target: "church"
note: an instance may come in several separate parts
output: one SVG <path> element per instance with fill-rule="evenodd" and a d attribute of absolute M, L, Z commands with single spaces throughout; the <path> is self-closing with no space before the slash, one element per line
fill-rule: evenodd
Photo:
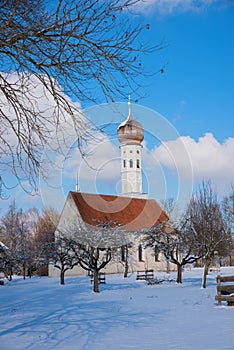
<path fill-rule="evenodd" d="M 152 199 L 147 199 L 147 195 L 143 193 L 142 178 L 142 142 L 144 138 L 144 130 L 141 124 L 133 118 L 131 111 L 131 105 L 128 101 L 129 110 L 127 119 L 119 125 L 117 132 L 120 145 L 121 159 L 121 191 L 120 195 L 110 195 L 75 192 L 69 192 L 62 211 L 55 235 L 61 232 L 66 232 L 66 228 L 71 224 L 82 227 L 97 227 L 97 223 L 105 223 L 108 221 L 118 223 L 121 230 L 130 232 L 132 236 L 131 240 L 132 242 L 131 251 L 128 263 L 129 265 L 129 272 L 134 272 L 139 270 L 152 269 L 155 271 L 166 271 L 175 269 L 175 265 L 168 262 L 163 255 L 155 249 L 151 248 L 145 249 L 137 232 L 168 220 L 168 215 L 164 212 L 156 201 Z M 115 257 L 111 262 L 107 264 L 103 271 L 107 273 L 122 273 L 124 269 L 125 255 L 123 251 L 120 247 Z M 78 266 L 66 272 L 66 275 L 70 276 L 87 274 L 85 270 Z M 59 270 L 50 264 L 49 269 L 49 276 L 59 276 Z"/>

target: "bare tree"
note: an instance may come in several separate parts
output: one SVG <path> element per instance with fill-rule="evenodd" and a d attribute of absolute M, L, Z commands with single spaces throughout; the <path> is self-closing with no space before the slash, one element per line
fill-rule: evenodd
<path fill-rule="evenodd" d="M 77 243 L 70 238 L 60 236 L 55 242 L 50 242 L 43 244 L 43 248 L 42 255 L 48 263 L 53 263 L 55 268 L 58 268 L 60 271 L 60 284 L 63 285 L 65 284 L 65 271 L 72 269 L 79 264 L 80 259 L 78 253 L 79 247 Z"/>
<path fill-rule="evenodd" d="M 81 244 L 82 254 L 79 262 L 81 267 L 86 270 L 92 273 L 93 273 L 93 282 L 94 280 L 93 291 L 95 292 L 99 292 L 99 278 L 98 276 L 100 271 L 111 261 L 112 255 L 112 251 L 111 247 L 103 248 Z"/>
<path fill-rule="evenodd" d="M 111 259 L 115 261 L 117 262 L 115 263 L 121 263 L 124 267 L 124 277 L 125 279 L 128 275 L 129 267 L 129 261 L 132 255 L 132 246 L 133 246 L 131 242 L 129 243 L 130 239 L 126 237 L 130 237 L 131 235 L 130 233 L 125 231 L 121 231 L 122 224 L 119 223 L 115 221 L 111 221 L 107 215 L 106 218 L 106 222 L 93 220 L 97 222 L 97 227 L 105 229 L 110 229 L 114 232 L 112 232 L 112 236 L 116 237 L 117 234 L 123 235 L 119 237 L 124 237 L 123 242 L 121 238 L 117 238 L 118 243 L 118 247 L 117 248 L 115 244 L 115 248 L 114 250 L 112 246 L 112 254 Z M 127 244 L 121 245 L 121 243 L 126 242 L 126 238 L 127 240 Z"/>
<path fill-rule="evenodd" d="M 111 221 L 107 218 L 106 222 L 97 222 L 97 226 L 86 225 L 80 226 L 76 226 L 72 224 L 63 229 L 60 227 L 57 233 L 59 238 L 60 235 L 73 239 L 76 243 L 78 248 L 77 250 L 77 254 L 79 258 L 79 265 L 84 269 L 93 274 L 94 277 L 93 292 L 99 292 L 99 285 L 98 274 L 111 260 L 117 249 L 124 245 L 129 244 L 130 238 L 127 232 L 121 230 L 121 226 L 116 223 Z"/>
<path fill-rule="evenodd" d="M 168 220 L 164 223 L 162 223 L 153 228 L 147 233 L 146 238 L 147 243 L 151 246 L 157 247 L 157 250 L 162 252 L 168 261 L 177 265 L 177 283 L 182 283 L 182 268 L 187 264 L 193 263 L 201 257 L 201 248 L 199 242 L 197 242 L 188 224 L 189 222 L 188 206 L 182 209 L 179 207 L 174 198 L 172 197 L 160 202 L 162 207 L 168 215 Z"/>
<path fill-rule="evenodd" d="M 0 74 L 0 154 L 1 158 L 0 167 L 0 174 L 3 178 L 3 170 L 9 168 L 23 187 L 22 179 L 29 181 L 28 191 L 36 188 L 36 183 L 42 150 L 51 137 L 55 137 L 58 130 L 63 134 L 63 123 L 69 119 L 77 135 L 78 145 L 82 153 L 82 144 L 86 140 L 88 125 L 77 104 L 72 103 L 71 99 L 81 101 L 103 101 L 103 97 L 108 101 L 112 101 L 120 96 L 126 96 L 126 91 L 137 91 L 137 76 L 141 76 L 144 72 L 140 55 L 161 49 L 161 44 L 153 47 L 141 43 L 141 34 L 143 30 L 148 30 L 150 25 L 133 25 L 130 9 L 141 0 L 110 1 L 82 0 L 74 2 L 70 0 L 57 0 L 52 3 L 45 0 L 3 0 L 0 4 L 0 58 L 2 70 Z"/>
<path fill-rule="evenodd" d="M 198 260 L 201 256 L 201 252 L 199 252 L 197 241 L 194 238 L 194 236 L 191 231 L 188 230 L 187 223 L 187 217 L 186 212 L 183 217 L 178 220 L 180 221 L 173 221 L 169 220 L 165 223 L 159 224 L 153 227 L 149 230 L 145 232 L 144 240 L 146 247 L 157 247 L 157 250 L 164 254 L 167 260 L 168 261 L 177 265 L 177 283 L 182 283 L 182 269 L 186 264 L 190 264 Z"/>
<path fill-rule="evenodd" d="M 55 209 L 51 208 L 45 208 L 40 215 L 39 213 L 38 215 L 38 219 L 35 226 L 35 242 L 38 246 L 45 243 L 52 242 L 54 241 L 54 235 L 59 219 L 59 214 Z"/>
<path fill-rule="evenodd" d="M 189 222 L 196 241 L 200 243 L 203 251 L 202 255 L 205 261 L 204 268 L 202 287 L 206 289 L 206 277 L 208 273 L 209 267 L 212 260 L 216 254 L 223 256 L 227 255 L 230 242 L 230 236 L 227 230 L 219 201 L 216 193 L 210 181 L 206 182 L 204 181 L 192 198 L 189 205 Z"/>
<path fill-rule="evenodd" d="M 80 264 L 82 268 L 93 273 L 94 281 L 93 292 L 99 292 L 99 282 L 98 275 L 101 270 L 110 262 L 117 249 L 121 247 L 126 238 L 124 231 L 120 231 L 119 227 L 111 227 L 108 222 L 108 226 L 104 227 L 90 228 L 85 232 L 85 239 L 80 246 L 83 251 L 80 257 Z"/>
<path fill-rule="evenodd" d="M 5 257 L 8 261 L 8 265 L 11 264 L 11 270 L 16 273 L 22 273 L 25 279 L 27 272 L 31 275 L 32 268 L 35 267 L 36 261 L 36 252 L 34 242 L 34 238 L 32 230 L 32 224 L 29 212 L 25 212 L 21 209 L 17 209 L 15 202 L 13 202 L 10 206 L 6 214 L 1 218 L 0 223 L 0 227 L 1 235 L 3 239 L 4 243 L 8 248 L 6 252 Z"/>
<path fill-rule="evenodd" d="M 232 186 L 232 190 L 231 193 L 227 196 L 224 197 L 222 203 L 222 208 L 224 216 L 225 223 L 228 233 L 229 231 L 230 236 L 230 240 L 229 259 L 229 263 L 231 267 L 233 264 L 234 243 L 234 189 Z"/>
<path fill-rule="evenodd" d="M 12 279 L 12 271 L 13 261 L 13 257 L 9 249 L 4 243 L 0 242 L 0 272 L 2 272 L 7 279 L 10 280 Z"/>
<path fill-rule="evenodd" d="M 22 211 L 20 209 L 20 217 L 17 230 L 17 245 L 15 250 L 14 253 L 15 260 L 17 264 L 17 267 L 22 274 L 24 279 L 25 279 L 27 275 L 31 277 L 33 270 L 36 269 L 36 249 L 31 231 L 26 218 Z"/>
<path fill-rule="evenodd" d="M 232 190 L 231 193 L 223 198 L 222 205 L 226 221 L 231 234 L 234 238 L 234 189 L 232 186 Z"/>
<path fill-rule="evenodd" d="M 44 248 L 47 243 L 51 243 L 54 242 L 54 235 L 59 218 L 59 214 L 54 209 L 50 208 L 45 208 L 41 214 L 38 214 L 38 219 L 36 223 L 35 229 L 34 242 L 37 252 L 37 263 L 38 267 L 37 272 L 40 275 L 48 275 L 48 263 L 42 257 Z M 52 243 L 51 247 L 51 249 L 53 245 Z"/>
<path fill-rule="evenodd" d="M 19 221 L 20 211 L 17 209 L 15 201 L 13 201 L 9 208 L 4 216 L 1 217 L 0 222 L 0 226 L 1 236 L 4 243 L 10 250 L 12 253 L 16 250 L 18 239 L 18 233 Z"/>

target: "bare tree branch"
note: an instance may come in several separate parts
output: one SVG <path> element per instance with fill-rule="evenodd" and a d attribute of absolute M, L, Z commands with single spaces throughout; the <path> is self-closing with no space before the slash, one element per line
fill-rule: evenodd
<path fill-rule="evenodd" d="M 140 55 L 161 49 L 163 45 L 150 45 L 141 42 L 141 33 L 146 29 L 145 25 L 133 24 L 130 8 L 141 0 L 110 1 L 86 0 L 81 0 L 74 2 L 70 0 L 61 0 L 50 2 L 43 0 L 7 0 L 0 3 L 0 59 L 1 63 L 0 86 L 0 176 L 7 169 L 11 169 L 18 182 L 28 181 L 30 190 L 35 189 L 42 150 L 58 130 L 63 130 L 63 122 L 69 118 L 77 135 L 78 145 L 82 153 L 82 146 L 87 137 L 88 123 L 84 118 L 77 104 L 72 103 L 72 100 L 97 102 L 112 101 L 126 96 L 126 92 L 133 91 L 139 95 L 139 86 L 136 79 L 146 73 L 143 69 Z"/>

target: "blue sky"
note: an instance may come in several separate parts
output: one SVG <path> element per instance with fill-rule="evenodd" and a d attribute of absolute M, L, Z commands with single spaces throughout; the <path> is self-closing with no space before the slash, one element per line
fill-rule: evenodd
<path fill-rule="evenodd" d="M 144 145 L 146 154 L 144 164 L 147 177 L 152 184 L 149 197 L 159 200 L 166 196 L 178 196 L 178 186 L 185 185 L 184 191 L 191 192 L 190 180 L 187 188 L 185 184 L 188 179 L 186 171 L 187 165 L 180 153 L 178 144 L 182 141 L 192 161 L 193 179 L 192 190 L 205 178 L 211 178 L 217 186 L 218 192 L 222 195 L 228 192 L 234 180 L 234 41 L 234 5 L 232 1 L 202 0 L 198 1 L 186 0 L 149 0 L 138 6 L 137 11 L 138 15 L 133 15 L 132 21 L 139 20 L 150 25 L 150 29 L 145 33 L 147 40 L 158 44 L 162 39 L 166 48 L 144 58 L 142 63 L 149 72 L 156 71 L 164 66 L 164 73 L 145 77 L 142 82 L 143 90 L 146 96 L 138 101 L 140 106 L 133 104 L 133 113 L 146 130 Z M 79 179 L 81 190 L 89 192 L 115 193 L 119 183 L 119 152 L 116 138 L 106 136 L 104 144 L 100 149 L 96 149 L 94 159 L 100 163 L 107 164 L 111 160 L 104 173 L 98 176 Z M 74 190 L 76 173 L 81 163 L 77 150 L 71 150 L 71 156 L 64 164 L 62 180 L 61 204 L 69 190 Z M 17 187 L 11 194 L 9 200 L 0 202 L 0 207 L 3 211 L 15 197 L 17 204 L 26 208 L 36 205 L 40 208 L 42 204 L 40 196 L 29 197 Z M 161 127 L 160 122 L 156 123 L 158 113 L 162 116 L 161 120 L 174 134 L 174 139 L 169 137 L 159 141 L 170 141 L 166 145 L 167 149 L 175 151 L 173 160 L 176 164 L 176 168 L 172 165 L 168 155 L 155 137 L 157 133 L 157 127 Z M 127 96 L 125 101 L 119 101 L 125 104 L 122 119 L 115 120 L 112 130 L 127 116 Z M 56 205 L 56 191 L 51 195 L 52 201 L 43 198 L 44 205 Z M 154 156 L 156 173 L 152 174 L 149 169 L 151 163 Z M 155 117 L 150 117 L 150 113 L 146 113 L 148 109 L 155 112 Z M 129 91 L 133 101 L 138 97 Z M 99 121 L 97 116 L 98 123 L 108 122 L 107 118 Z M 57 186 L 61 185 L 60 177 Z M 138 109 L 142 112 L 138 116 Z M 83 108 L 93 107 L 87 105 Z"/>
<path fill-rule="evenodd" d="M 207 8 L 198 12 L 193 10 L 182 12 L 178 11 L 168 14 L 158 15 L 156 11 L 150 19 L 152 37 L 163 38 L 168 45 L 159 55 L 155 54 L 155 58 L 148 61 L 149 66 L 166 63 L 165 74 L 157 76 L 150 81 L 148 96 L 144 101 L 145 105 L 158 111 L 165 116 L 174 124 L 181 135 L 190 135 L 196 139 L 208 132 L 212 132 L 220 143 L 227 138 L 233 136 L 234 114 L 234 7 L 217 8 L 214 4 Z"/>

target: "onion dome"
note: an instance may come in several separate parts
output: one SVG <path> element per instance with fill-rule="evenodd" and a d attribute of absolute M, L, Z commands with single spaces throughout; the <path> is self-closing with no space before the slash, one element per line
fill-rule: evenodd
<path fill-rule="evenodd" d="M 142 142 L 144 138 L 144 130 L 141 124 L 138 122 L 132 117 L 130 109 L 129 108 L 129 113 L 128 117 L 124 122 L 119 125 L 118 130 L 118 138 L 121 144 L 122 143 L 138 143 L 138 144 Z"/>

